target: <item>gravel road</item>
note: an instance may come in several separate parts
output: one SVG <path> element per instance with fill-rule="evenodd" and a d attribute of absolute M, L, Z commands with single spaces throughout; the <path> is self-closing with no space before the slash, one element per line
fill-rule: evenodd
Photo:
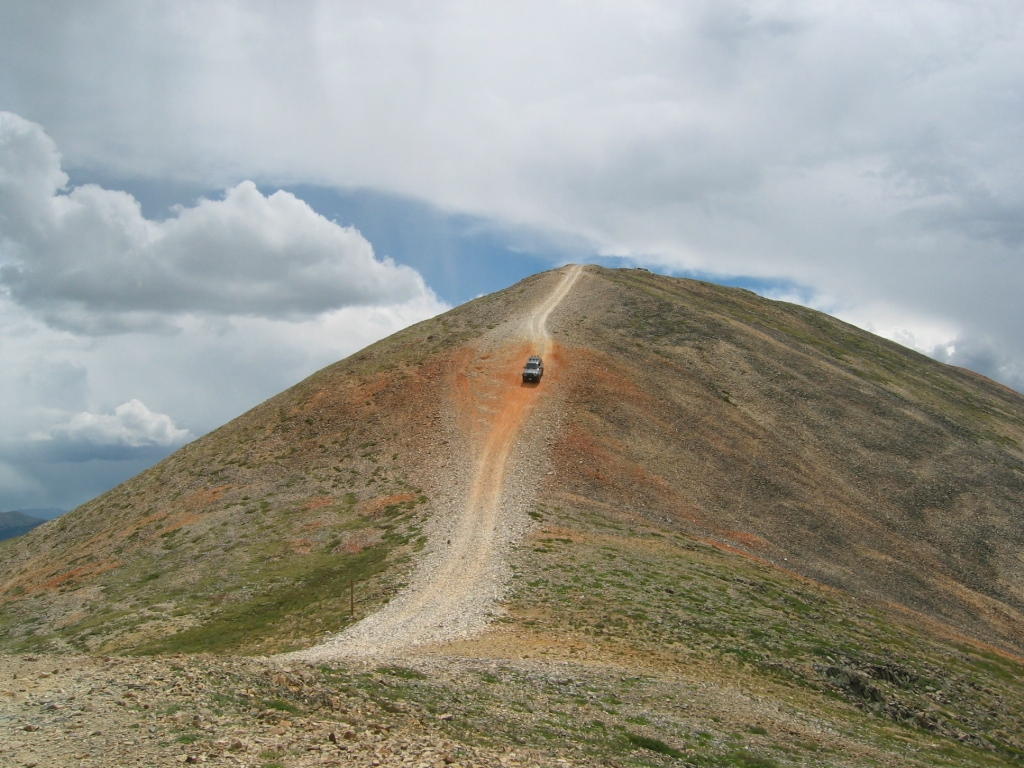
<path fill-rule="evenodd" d="M 415 647 L 466 638 L 486 628 L 509 581 L 506 551 L 527 526 L 532 472 L 540 460 L 515 451 L 523 426 L 555 379 L 548 371 L 541 386 L 525 385 L 520 381 L 520 366 L 528 353 L 548 357 L 554 347 L 546 326 L 549 315 L 567 295 L 583 270 L 578 264 L 567 267 L 555 289 L 524 319 L 499 326 L 486 335 L 456 400 L 456 419 L 471 428 L 464 461 L 452 463 L 450 514 L 438 516 L 430 532 L 431 543 L 409 586 L 378 612 L 318 646 L 280 657 L 289 661 L 319 662 L 349 657 L 399 655 Z"/>

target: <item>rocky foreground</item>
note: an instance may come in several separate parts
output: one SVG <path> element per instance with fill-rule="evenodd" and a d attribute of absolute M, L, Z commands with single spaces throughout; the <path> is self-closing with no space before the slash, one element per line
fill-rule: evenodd
<path fill-rule="evenodd" d="M 253 659 L 140 659 L 51 656 L 0 657 L 0 765 L 46 768 L 53 766 L 153 766 L 206 763 L 239 766 L 430 766 L 566 766 L 578 763 L 560 756 L 529 750 L 466 745 L 450 738 L 453 715 L 403 703 L 383 709 L 366 692 L 350 686 L 356 678 L 345 674 L 345 685 L 330 685 L 321 670 L 278 668 Z M 366 674 L 387 686 L 389 678 L 400 683 L 401 668 Z"/>
<path fill-rule="evenodd" d="M 817 689 L 780 678 L 770 680 L 738 668 L 724 675 L 719 664 L 658 665 L 641 657 L 591 658 L 591 651 L 578 643 L 498 632 L 475 644 L 493 658 L 431 655 L 385 661 L 316 666 L 249 657 L 180 656 L 147 658 L 28 655 L 0 657 L 0 765 L 20 768 L 154 766 L 203 763 L 256 768 L 304 768 L 308 766 L 374 766 L 412 768 L 443 768 L 603 766 L 609 768 L 676 766 L 719 768 L 780 768 L 784 766 L 1011 766 L 1023 745 L 1013 733 L 980 728 L 946 734 L 932 724 L 894 716 L 827 677 Z M 882 697 L 893 698 L 880 682 L 870 687 Z M 518 658 L 494 658 L 514 649 Z"/>

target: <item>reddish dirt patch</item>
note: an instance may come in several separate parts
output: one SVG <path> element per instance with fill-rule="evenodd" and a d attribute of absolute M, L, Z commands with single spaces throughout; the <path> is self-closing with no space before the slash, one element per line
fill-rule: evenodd
<path fill-rule="evenodd" d="M 102 561 L 97 563 L 90 564 L 59 574 L 54 575 L 47 581 L 35 588 L 28 590 L 29 593 L 42 592 L 77 583 L 120 567 L 123 563 L 119 561 Z"/>
<path fill-rule="evenodd" d="M 769 542 L 762 538 L 752 533 L 741 531 L 723 531 L 722 535 L 729 539 L 742 545 L 754 549 L 765 550 L 770 548 Z"/>
<path fill-rule="evenodd" d="M 203 489 L 195 492 L 186 497 L 185 503 L 194 506 L 206 506 L 217 501 L 226 493 L 236 486 L 228 484 L 211 488 Z"/>
<path fill-rule="evenodd" d="M 293 554 L 302 555 L 310 554 L 313 550 L 315 543 L 309 539 L 300 539 L 289 542 L 289 547 Z"/>
<path fill-rule="evenodd" d="M 320 496 L 322 497 L 317 497 L 311 500 L 307 503 L 306 508 L 311 510 L 330 506 L 338 502 L 334 496 Z"/>
<path fill-rule="evenodd" d="M 160 531 L 161 535 L 187 526 L 200 519 L 198 514 L 188 514 L 174 520 L 166 526 Z"/>

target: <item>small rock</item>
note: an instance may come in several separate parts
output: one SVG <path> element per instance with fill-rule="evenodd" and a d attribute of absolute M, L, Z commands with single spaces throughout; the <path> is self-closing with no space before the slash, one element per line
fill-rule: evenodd
<path fill-rule="evenodd" d="M 454 719 L 454 715 L 450 713 L 445 713 L 438 716 L 438 719 L 442 721 L 449 721 Z"/>
<path fill-rule="evenodd" d="M 21 729 L 24 731 L 31 732 L 40 731 L 40 726 L 32 724 L 28 724 L 30 725 L 26 725 Z"/>

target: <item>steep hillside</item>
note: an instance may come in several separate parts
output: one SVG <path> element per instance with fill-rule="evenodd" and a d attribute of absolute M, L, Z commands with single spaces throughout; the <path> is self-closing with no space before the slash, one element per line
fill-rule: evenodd
<path fill-rule="evenodd" d="M 811 310 L 711 284 L 593 266 L 545 273 L 401 332 L 307 379 L 100 498 L 0 547 L 0 645 L 10 653 L 217 653 L 226 656 L 119 662 L 161 682 L 181 674 L 239 739 L 257 712 L 259 740 L 290 765 L 322 764 L 317 732 L 341 764 L 398 764 L 426 730 L 463 765 L 523 764 L 768 766 L 787 765 L 1014 765 L 1024 758 L 1024 397 L 970 372 L 951 368 Z M 156 718 L 141 704 L 102 711 L 150 720 L 178 743 L 224 753 L 201 719 Z M 544 349 L 547 371 L 541 385 L 520 385 L 518 371 L 526 354 Z M 303 724 L 305 736 L 288 739 L 281 712 Z M 229 656 L 297 652 L 258 663 Z"/>
<path fill-rule="evenodd" d="M 1024 396 L 973 373 L 945 365 L 812 310 L 761 298 L 746 291 L 633 271 L 589 270 L 553 323 L 553 331 L 573 346 L 565 394 L 572 415 L 555 448 L 561 476 L 547 482 L 545 494 L 555 504 L 620 510 L 654 523 L 704 536 L 855 595 L 900 605 L 1021 652 L 1024 645 Z"/>

